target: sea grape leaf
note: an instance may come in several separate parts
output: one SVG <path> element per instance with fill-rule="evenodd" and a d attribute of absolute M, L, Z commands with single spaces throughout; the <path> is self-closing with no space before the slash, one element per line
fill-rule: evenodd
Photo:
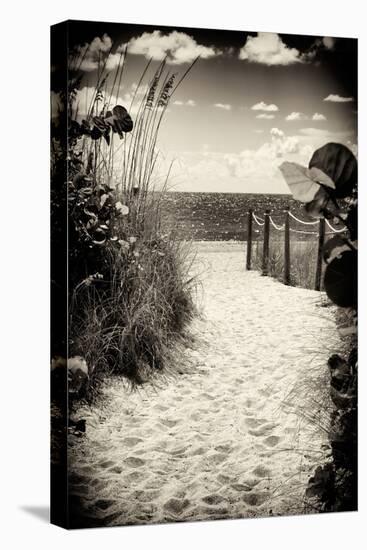
<path fill-rule="evenodd" d="M 320 169 L 314 166 L 309 169 L 308 168 L 308 173 L 313 181 L 314 181 L 330 188 L 335 189 L 335 184 L 331 178 Z"/>
<path fill-rule="evenodd" d="M 311 202 L 320 188 L 320 185 L 311 178 L 307 168 L 297 163 L 285 161 L 281 164 L 279 168 L 294 198 L 299 201 L 305 203 Z"/>

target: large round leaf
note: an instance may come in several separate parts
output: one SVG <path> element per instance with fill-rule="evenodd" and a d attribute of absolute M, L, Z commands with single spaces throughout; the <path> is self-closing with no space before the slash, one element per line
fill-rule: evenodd
<path fill-rule="evenodd" d="M 335 304 L 341 307 L 355 307 L 357 304 L 357 255 L 356 251 L 344 251 L 330 262 L 326 268 L 324 280 L 324 284 L 327 295 Z"/>
<path fill-rule="evenodd" d="M 357 160 L 351 151 L 344 145 L 337 143 L 329 143 L 315 151 L 309 163 L 309 169 L 316 168 L 320 170 L 330 178 L 335 183 L 335 191 L 330 192 L 337 198 L 344 198 L 351 194 L 357 182 Z M 321 181 L 320 183 L 326 184 Z"/>
<path fill-rule="evenodd" d="M 307 168 L 294 162 L 289 162 L 287 161 L 282 163 L 279 167 L 293 196 L 293 198 L 302 202 L 308 203 L 314 199 L 321 186 L 311 178 Z"/>
<path fill-rule="evenodd" d="M 350 250 L 349 246 L 344 238 L 338 235 L 334 235 L 334 236 L 327 240 L 328 241 L 324 244 L 323 251 L 323 258 L 326 263 L 330 263 L 335 257 L 339 256 L 342 252 Z"/>
<path fill-rule="evenodd" d="M 133 122 L 129 114 L 126 109 L 126 108 L 120 105 L 116 105 L 112 110 L 113 114 L 120 129 L 125 132 L 130 132 L 133 128 Z"/>
<path fill-rule="evenodd" d="M 133 122 L 128 112 L 124 107 L 120 105 L 116 105 L 112 110 L 112 114 L 110 110 L 106 113 L 105 122 L 112 127 L 113 132 L 118 133 L 122 139 L 124 132 L 131 132 L 133 128 Z"/>

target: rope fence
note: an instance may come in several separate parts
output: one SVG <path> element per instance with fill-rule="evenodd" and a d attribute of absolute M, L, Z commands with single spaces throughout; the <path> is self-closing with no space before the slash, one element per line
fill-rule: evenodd
<path fill-rule="evenodd" d="M 264 235 L 263 242 L 262 267 L 262 275 L 268 276 L 269 262 L 270 225 L 277 231 L 284 232 L 284 277 L 283 281 L 285 285 L 290 285 L 290 233 L 306 235 L 318 236 L 318 246 L 316 267 L 315 280 L 315 290 L 321 290 L 322 258 L 322 251 L 324 244 L 326 235 L 332 235 L 346 232 L 347 228 L 336 228 L 325 218 L 313 221 L 303 220 L 299 218 L 288 209 L 284 211 L 285 219 L 283 224 L 279 225 L 272 217 L 269 210 L 265 211 L 264 220 L 257 215 L 250 209 L 248 213 L 247 234 L 247 250 L 246 269 L 251 271 L 251 261 L 253 226 L 253 222 L 258 226 L 263 228 Z M 314 226 L 318 225 L 318 231 L 297 229 L 290 226 L 291 219 L 304 226 Z M 325 231 L 327 225 L 330 231 Z"/>
<path fill-rule="evenodd" d="M 328 234 L 339 233 L 341 233 L 346 231 L 348 229 L 344 228 L 338 229 L 333 227 L 327 219 L 325 219 L 325 221 L 328 226 L 331 230 L 332 231 Z"/>
<path fill-rule="evenodd" d="M 262 218 L 257 217 L 253 212 L 252 214 L 253 218 L 256 223 L 260 226 L 264 226 L 265 221 L 260 219 Z"/>

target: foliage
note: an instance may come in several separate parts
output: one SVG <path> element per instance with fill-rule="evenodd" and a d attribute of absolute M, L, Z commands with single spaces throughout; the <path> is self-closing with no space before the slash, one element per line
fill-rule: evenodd
<path fill-rule="evenodd" d="M 355 510 L 357 505 L 357 322 L 357 161 L 351 151 L 341 144 L 329 143 L 314 152 L 307 169 L 291 163 L 284 163 L 281 168 L 284 176 L 295 198 L 304 203 L 306 213 L 315 217 L 336 218 L 344 223 L 348 231 L 347 236 L 337 236 L 329 240 L 324 247 L 323 254 L 326 265 L 324 280 L 325 289 L 329 299 L 342 309 L 337 318 L 339 333 L 345 342 L 346 353 L 344 358 L 335 354 L 330 357 L 328 363 L 330 375 L 330 396 L 335 408 L 331 416 L 330 430 L 328 434 L 332 452 L 332 462 L 318 468 L 309 481 L 305 496 L 318 499 L 321 511 Z M 346 214 L 341 207 L 341 200 L 346 202 Z"/>
<path fill-rule="evenodd" d="M 154 189 L 155 171 L 158 158 L 157 139 L 161 123 L 176 83 L 176 75 L 165 72 L 165 62 L 160 63 L 149 82 L 145 84 L 150 63 L 145 68 L 135 94 L 141 98 L 134 121 L 125 106 L 119 104 L 109 107 L 114 92 L 118 98 L 126 56 L 126 49 L 113 75 L 106 72 L 107 60 L 102 61 L 94 94 L 82 120 L 77 99 L 83 76 L 77 71 L 69 71 L 69 90 L 63 99 L 66 108 L 54 125 L 52 136 L 52 170 L 53 248 L 56 257 L 59 252 L 65 263 L 59 262 L 58 268 L 65 272 L 66 259 L 64 255 L 66 228 L 63 219 L 67 209 L 69 314 L 68 355 L 85 359 L 89 370 L 88 393 L 91 397 L 100 380 L 107 374 L 125 375 L 134 383 L 141 383 L 150 371 L 163 368 L 174 341 L 183 337 L 185 327 L 194 313 L 192 294 L 194 282 L 190 277 L 185 247 L 177 241 L 174 232 L 163 234 L 161 230 L 161 206 L 166 184 L 159 190 Z M 54 269 L 53 277 L 56 289 L 64 283 L 58 269 Z M 61 348 L 56 338 L 51 347 L 55 357 Z M 113 77 L 112 90 L 107 94 L 106 82 Z M 79 66 L 74 60 L 72 67 Z"/>
<path fill-rule="evenodd" d="M 291 240 L 291 252 L 290 285 L 310 289 L 314 289 L 315 279 L 315 269 L 317 254 L 317 244 L 313 241 L 295 241 Z M 270 276 L 282 281 L 284 280 L 284 243 L 278 240 L 271 240 L 269 248 L 269 262 L 268 267 Z M 255 269 L 261 271 L 262 261 L 262 244 L 260 240 L 253 243 L 253 264 Z"/>

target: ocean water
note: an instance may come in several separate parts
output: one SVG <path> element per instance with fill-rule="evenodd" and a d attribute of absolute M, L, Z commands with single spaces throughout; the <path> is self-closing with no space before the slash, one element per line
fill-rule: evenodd
<path fill-rule="evenodd" d="M 265 210 L 270 210 L 272 217 L 277 224 L 282 224 L 284 220 L 284 209 L 289 207 L 294 214 L 305 220 L 309 219 L 304 212 L 302 204 L 292 199 L 291 195 L 269 194 L 204 193 L 172 192 L 166 194 L 164 201 L 164 218 L 167 229 L 174 228 L 181 239 L 187 239 L 213 241 L 233 240 L 242 241 L 247 239 L 247 215 L 250 208 L 262 219 Z M 262 234 L 262 229 L 254 224 L 254 239 L 261 238 Z"/>

